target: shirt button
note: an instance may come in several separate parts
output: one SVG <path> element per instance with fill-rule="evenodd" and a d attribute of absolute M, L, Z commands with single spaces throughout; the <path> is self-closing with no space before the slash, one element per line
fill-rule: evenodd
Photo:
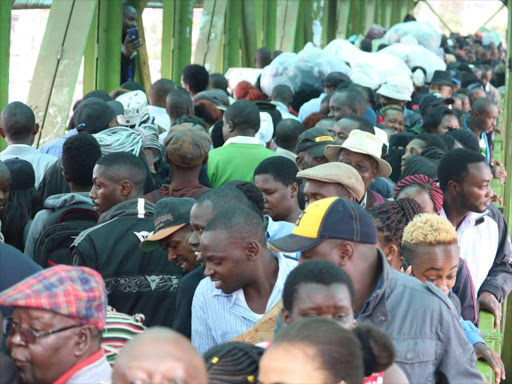
<path fill-rule="evenodd" d="M 379 316 L 379 321 L 382 322 L 386 321 L 386 317 L 382 316 L 380 318 Z"/>
<path fill-rule="evenodd" d="M 409 353 L 406 353 L 406 358 L 407 360 L 411 360 L 413 356 L 411 352 L 407 352 Z"/>

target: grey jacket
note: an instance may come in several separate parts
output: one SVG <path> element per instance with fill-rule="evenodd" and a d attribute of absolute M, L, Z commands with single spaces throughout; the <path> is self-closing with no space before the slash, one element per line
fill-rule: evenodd
<path fill-rule="evenodd" d="M 476 358 L 473 347 L 467 340 L 454 307 L 449 298 L 431 283 L 423 284 L 417 279 L 395 271 L 386 263 L 384 255 L 378 250 L 382 267 L 382 286 L 374 292 L 367 308 L 358 318 L 358 322 L 371 323 L 387 333 L 391 338 L 396 350 L 396 362 L 405 373 L 411 383 L 483 383 L 482 379 L 476 367 Z"/>
<path fill-rule="evenodd" d="M 37 213 L 30 227 L 30 228 L 25 246 L 24 254 L 34 260 L 36 244 L 47 219 L 57 210 L 63 208 L 73 205 L 73 204 L 88 203 L 92 205 L 92 201 L 89 196 L 89 192 L 81 192 L 79 193 L 67 193 L 55 195 L 48 197 L 44 204 L 44 209 Z"/>

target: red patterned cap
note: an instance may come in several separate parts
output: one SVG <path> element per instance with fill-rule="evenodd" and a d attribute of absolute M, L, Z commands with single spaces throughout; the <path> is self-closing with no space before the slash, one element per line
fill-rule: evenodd
<path fill-rule="evenodd" d="M 24 307 L 49 310 L 65 316 L 77 319 L 83 324 L 88 324 L 102 330 L 105 324 L 107 299 L 104 281 L 99 273 L 92 269 L 85 267 L 76 267 L 61 265 L 40 271 L 0 293 L 0 306 Z"/>

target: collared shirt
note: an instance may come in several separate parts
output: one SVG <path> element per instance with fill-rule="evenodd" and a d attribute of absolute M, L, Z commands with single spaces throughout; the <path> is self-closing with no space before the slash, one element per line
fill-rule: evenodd
<path fill-rule="evenodd" d="M 227 294 L 216 288 L 210 278 L 205 278 L 201 282 L 195 292 L 192 305 L 192 342 L 202 354 L 217 345 L 229 341 L 250 329 L 260 320 L 263 314 L 256 314 L 249 308 L 245 300 L 243 289 Z M 279 269 L 276 281 L 266 307 L 265 314 L 269 311 L 281 300 L 285 281 L 288 275 L 297 264 L 296 260 L 290 259 L 279 253 L 272 253 L 278 260 Z"/>
<path fill-rule="evenodd" d="M 255 137 L 247 136 L 236 136 L 226 140 L 223 146 L 227 146 L 227 145 L 235 143 L 238 144 L 255 144 L 265 146 L 260 140 Z"/>
<path fill-rule="evenodd" d="M 33 166 L 35 174 L 35 185 L 36 189 L 43 178 L 46 172 L 55 161 L 57 161 L 57 157 L 39 152 L 38 150 L 28 145 L 20 144 L 13 144 L 8 146 L 5 150 L 0 153 L 0 160 L 3 161 L 14 158 L 19 158 L 28 161 Z"/>
<path fill-rule="evenodd" d="M 286 157 L 293 161 L 296 161 L 297 155 L 294 153 L 290 151 L 280 147 L 277 147 L 276 154 Z"/>
<path fill-rule="evenodd" d="M 112 370 L 104 354 L 103 349 L 100 349 L 92 355 L 74 366 L 58 378 L 53 384 L 78 384 L 99 383 L 97 384 L 111 383 L 111 376 Z"/>
<path fill-rule="evenodd" d="M 357 319 L 361 314 L 365 313 L 371 302 L 374 298 L 376 294 L 376 292 L 382 288 L 383 282 L 383 274 L 381 273 L 379 277 L 378 281 L 373 293 L 368 298 L 365 302 L 361 310 L 358 314 L 354 314 L 354 317 Z"/>
<path fill-rule="evenodd" d="M 299 120 L 299 118 L 291 113 L 289 111 L 285 104 L 281 102 L 277 101 L 272 101 L 271 103 L 275 105 L 277 110 L 281 113 L 282 119 L 290 119 Z"/>
<path fill-rule="evenodd" d="M 486 159 L 486 161 L 490 166 L 491 162 L 491 152 L 490 145 L 488 141 L 487 134 L 484 133 L 486 132 L 481 132 L 480 137 L 476 136 L 478 137 L 482 155 L 484 155 Z M 469 116 L 464 116 L 463 119 L 463 124 L 465 129 L 471 131 L 472 133 L 472 131 L 469 127 L 468 122 Z"/>
<path fill-rule="evenodd" d="M 56 157 L 61 158 L 62 154 L 63 145 L 67 138 L 68 138 L 79 133 L 76 129 L 73 129 L 68 131 L 65 135 L 53 141 L 43 145 L 39 150 L 42 153 L 48 154 Z"/>
<path fill-rule="evenodd" d="M 498 224 L 488 216 L 488 211 L 481 213 L 469 212 L 463 220 L 456 230 L 458 235 L 459 253 L 460 258 L 466 262 L 475 288 L 475 294 L 477 294 L 488 274 L 494 262 L 497 253 L 499 240 L 499 233 Z M 440 212 L 440 216 L 448 219 L 443 207 Z"/>
<path fill-rule="evenodd" d="M 327 93 L 323 93 L 317 98 L 315 98 L 310 100 L 302 105 L 299 111 L 298 117 L 301 122 L 302 122 L 310 115 L 314 113 L 316 113 L 320 111 L 321 103 L 324 97 L 327 96 Z"/>
<path fill-rule="evenodd" d="M 161 128 L 166 132 L 168 132 L 171 127 L 171 122 L 168 114 L 167 113 L 166 109 L 161 107 L 150 105 L 148 105 L 148 109 L 149 113 L 154 119 L 155 124 L 159 126 Z"/>

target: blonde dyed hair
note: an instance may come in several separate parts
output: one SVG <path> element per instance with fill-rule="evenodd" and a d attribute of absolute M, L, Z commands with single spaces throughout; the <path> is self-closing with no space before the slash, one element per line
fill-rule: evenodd
<path fill-rule="evenodd" d="M 413 219 L 405 228 L 403 232 L 402 244 L 417 246 L 420 245 L 443 245 L 458 244 L 458 237 L 454 226 L 446 219 L 434 214 L 420 214 Z"/>

